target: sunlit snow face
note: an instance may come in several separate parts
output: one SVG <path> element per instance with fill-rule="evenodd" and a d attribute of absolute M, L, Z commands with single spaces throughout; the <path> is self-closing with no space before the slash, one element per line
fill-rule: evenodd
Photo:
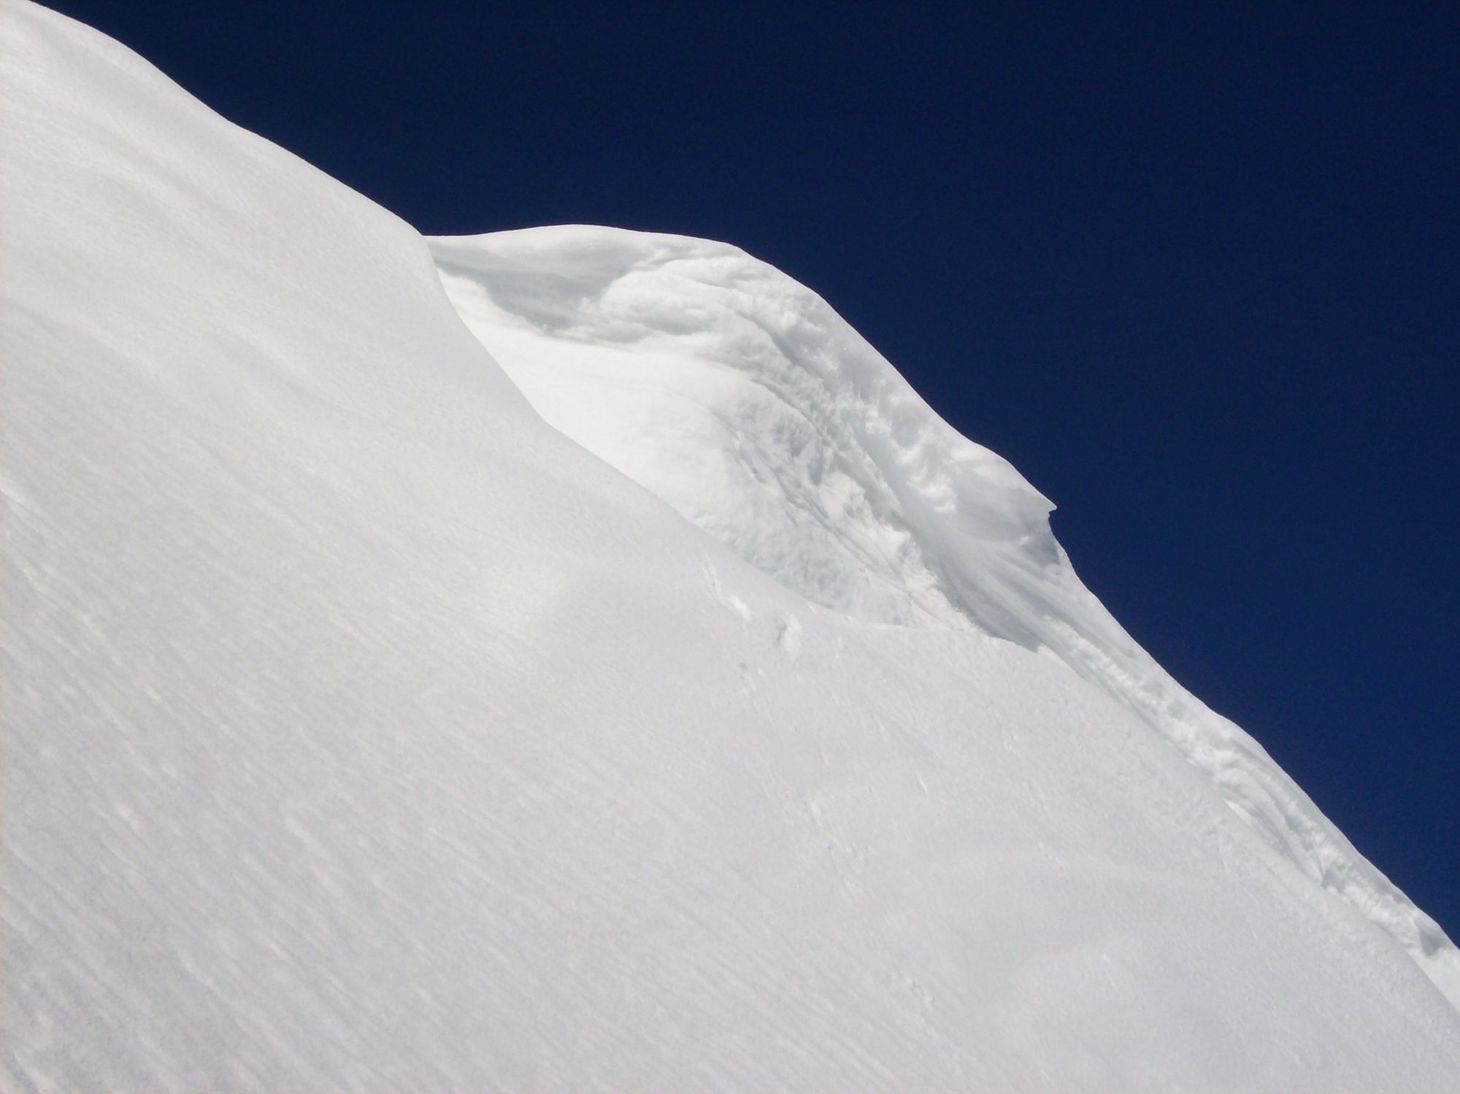
<path fill-rule="evenodd" d="M 948 433 L 880 358 L 805 291 L 721 245 L 581 228 L 442 244 L 465 265 L 479 332 L 571 426 L 774 576 L 778 585 L 540 418 L 452 311 L 411 228 L 280 149 L 224 123 L 124 48 L 47 9 L 0 0 L 0 88 L 9 140 L 0 141 L 0 328 L 4 377 L 0 662 L 4 667 L 0 1085 L 42 1089 L 620 1088 L 1439 1088 L 1460 1069 L 1454 1013 L 1397 947 L 1455 968 L 1455 952 L 1339 835 L 1250 739 L 1181 692 L 1077 583 L 1047 534 L 1044 502 L 996 457 Z M 797 586 L 865 614 L 856 620 L 809 605 Z M 943 610 L 1050 655 L 949 625 Z M 866 623 L 917 608 L 918 627 Z"/>
<path fill-rule="evenodd" d="M 1005 602 L 1019 594 L 988 589 L 999 584 L 1000 554 L 1016 559 L 1015 576 L 1059 562 L 1046 519 L 1048 504 L 1004 461 L 955 433 L 926 406 L 886 362 L 811 291 L 733 248 L 702 241 L 567 227 L 434 243 L 444 283 L 465 321 L 503 363 L 542 415 L 767 573 L 819 604 L 869 621 L 907 625 L 976 626 L 1037 646 L 1034 636 L 1013 628 Z"/>
<path fill-rule="evenodd" d="M 705 241 L 589 227 L 559 227 L 431 242 L 442 280 L 459 313 L 547 421 L 654 493 L 748 562 L 814 603 L 874 624 L 982 630 L 1063 662 L 1137 714 L 1211 780 L 1223 798 L 1268 844 L 1320 884 L 1343 894 L 1405 945 L 1426 967 L 1439 929 L 1324 827 L 1310 822 L 1311 805 L 1246 735 L 1191 696 L 1142 650 L 1084 587 L 1049 530 L 1049 504 L 1003 459 L 959 435 L 938 418 L 885 360 L 812 291 L 730 246 Z"/>

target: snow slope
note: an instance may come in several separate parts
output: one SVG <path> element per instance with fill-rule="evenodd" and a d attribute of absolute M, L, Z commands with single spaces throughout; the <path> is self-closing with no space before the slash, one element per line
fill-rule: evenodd
<path fill-rule="evenodd" d="M 1136 643 L 1081 583 L 1049 528 L 1050 504 L 1002 458 L 963 437 L 941 420 L 886 361 L 814 292 L 729 244 L 576 225 L 430 241 L 445 287 L 463 318 L 548 421 L 639 482 L 755 566 L 818 604 L 874 622 L 979 629 L 1030 649 L 1047 651 L 1118 700 L 1174 745 L 1271 846 L 1321 886 L 1333 890 L 1399 941 L 1456 1005 L 1460 1007 L 1460 954 L 1438 926 L 1363 858 L 1253 739 L 1184 690 Z"/>
<path fill-rule="evenodd" d="M 829 611 L 702 531 L 542 420 L 452 311 L 421 239 L 406 225 L 269 143 L 226 124 L 119 45 L 39 7 L 0 0 L 0 533 L 0 781 L 0 1088 L 283 1089 L 814 1087 L 1445 1089 L 1460 1073 L 1460 1018 L 1390 934 L 1279 855 L 1146 720 L 1063 662 L 972 626 L 888 626 L 866 620 L 916 591 L 925 621 L 972 611 L 948 585 L 899 587 L 893 571 L 854 614 Z M 980 455 L 1010 500 L 1008 542 L 1029 513 L 1013 472 Z"/>

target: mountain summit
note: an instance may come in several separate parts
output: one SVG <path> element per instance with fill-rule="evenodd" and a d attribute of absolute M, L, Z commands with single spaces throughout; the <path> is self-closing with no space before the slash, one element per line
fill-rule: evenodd
<path fill-rule="evenodd" d="M 3 741 L 0 843 L 0 1085 L 7 1089 L 630 1088 L 730 1087 L 1444 1089 L 1460 1072 L 1460 958 L 1438 927 L 1361 858 L 1256 744 L 1174 684 L 1083 588 L 1048 529 L 1049 504 L 1001 458 L 956 434 L 819 297 L 725 244 L 578 226 L 434 241 L 279 148 L 220 119 L 123 47 L 40 6 L 0 0 L 0 263 Z"/>

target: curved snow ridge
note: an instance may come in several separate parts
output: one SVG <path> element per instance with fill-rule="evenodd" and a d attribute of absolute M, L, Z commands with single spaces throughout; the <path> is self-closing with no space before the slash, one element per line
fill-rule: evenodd
<path fill-rule="evenodd" d="M 964 437 L 940 418 L 880 354 L 813 291 L 730 244 L 593 226 L 561 226 L 428 241 L 449 296 L 464 320 L 547 421 L 658 496 L 752 564 L 817 604 L 873 623 L 979 629 L 1031 649 L 1044 649 L 1133 709 L 1211 779 L 1230 806 L 1313 882 L 1340 895 L 1401 944 L 1455 1004 L 1460 1007 L 1460 955 L 1441 929 L 1357 851 L 1251 737 L 1193 697 L 1140 648 L 1081 582 L 1049 529 L 1050 503 L 1003 458 Z"/>
<path fill-rule="evenodd" d="M 1001 633 L 1019 631 L 1012 605 L 976 604 L 978 589 L 963 589 L 945 562 L 959 554 L 1006 555 L 1012 563 L 1046 565 L 1059 557 L 1046 517 L 1053 506 L 1001 457 L 970 441 L 942 422 L 897 372 L 820 298 L 784 274 L 729 245 L 688 238 L 585 227 L 564 227 L 429 241 L 453 301 L 479 338 L 512 344 L 513 377 L 543 416 L 723 540 L 760 568 L 817 603 L 868 621 L 901 624 L 981 625 Z"/>

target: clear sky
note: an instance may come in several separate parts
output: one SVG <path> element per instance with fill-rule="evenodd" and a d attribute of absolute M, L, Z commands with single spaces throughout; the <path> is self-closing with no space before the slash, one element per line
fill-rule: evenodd
<path fill-rule="evenodd" d="M 1136 637 L 1193 692 L 1252 732 L 1369 857 L 1460 940 L 1460 748 L 1455 699 L 1460 591 L 1455 564 L 1460 468 L 1460 15 L 1452 4 L 670 4 L 434 3 L 55 0 L 51 5 L 123 40 L 225 116 L 278 142 L 430 233 L 465 233 L 558 222 L 604 223 L 733 241 L 815 288 L 889 357 L 950 423 L 1009 458 L 1059 506 L 1053 525 L 1085 580 Z"/>

